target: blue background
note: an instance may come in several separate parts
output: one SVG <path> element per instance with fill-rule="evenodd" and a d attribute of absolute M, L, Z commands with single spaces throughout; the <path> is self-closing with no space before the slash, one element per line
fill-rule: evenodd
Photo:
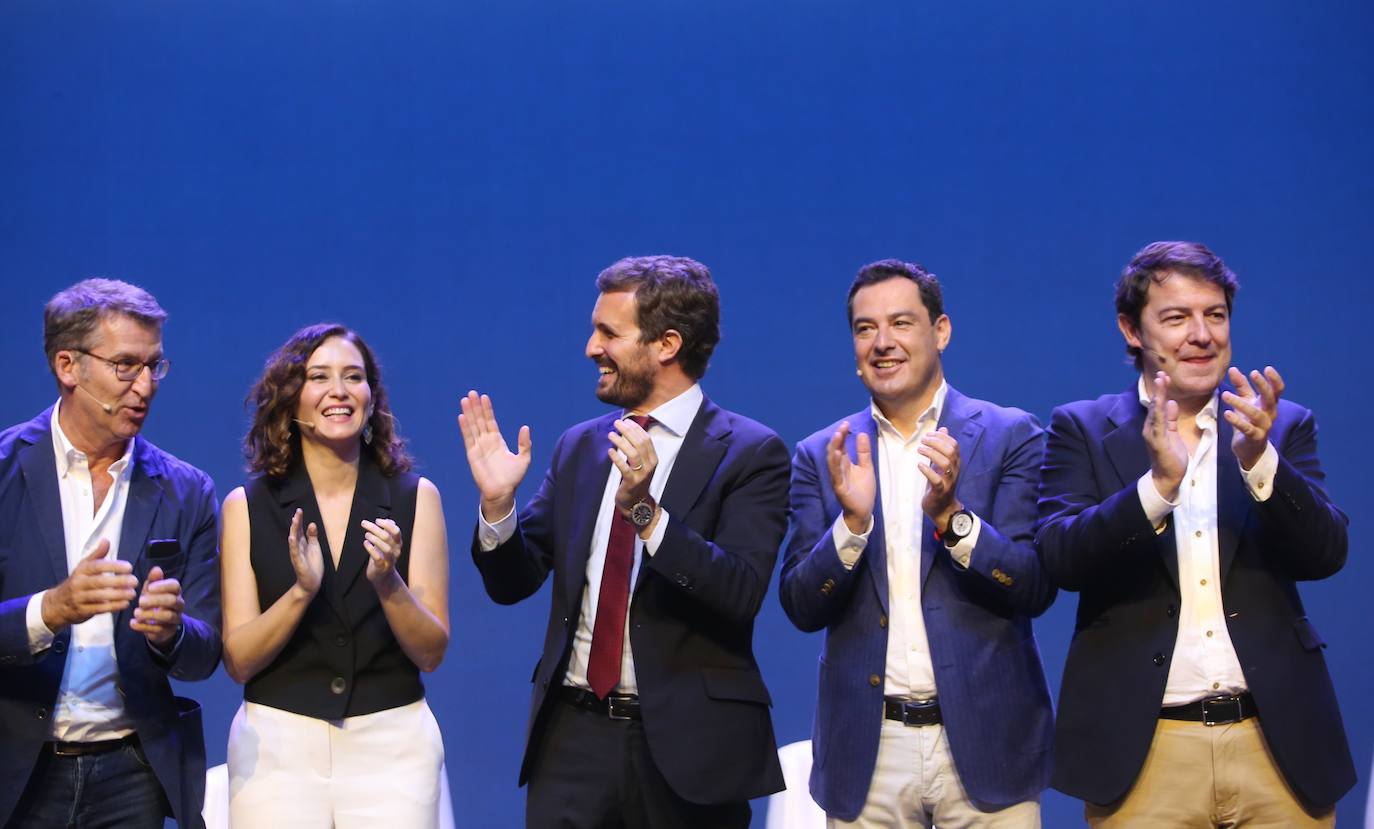
<path fill-rule="evenodd" d="M 453 557 L 453 644 L 428 693 L 445 733 L 454 794 L 465 827 L 517 827 L 524 807 L 514 779 L 548 595 L 505 609 L 487 600 L 465 552 L 476 502 L 454 421 L 459 395 L 472 387 L 491 393 L 508 434 L 524 422 L 534 429 L 536 481 L 559 431 L 599 412 L 593 365 L 582 356 L 597 271 L 623 254 L 689 254 L 712 266 L 723 294 L 724 340 L 704 385 L 715 401 L 770 424 L 790 443 L 864 403 L 844 322 L 844 290 L 859 264 L 890 255 L 924 262 L 942 277 L 955 330 L 946 373 L 963 391 L 1047 416 L 1056 403 L 1122 389 L 1132 382 L 1112 316 L 1111 283 L 1132 252 L 1154 238 L 1202 239 L 1223 255 L 1243 280 L 1233 327 L 1237 363 L 1280 367 L 1293 398 L 1317 410 L 1331 493 L 1352 517 L 1350 562 L 1339 576 L 1301 588 L 1327 650 L 1362 779 L 1374 744 L 1374 676 L 1368 643 L 1370 382 L 1364 370 L 1371 293 L 1367 253 L 1373 216 L 1374 6 L 1364 2 L 1131 3 L 549 2 L 89 2 L 6 0 L 0 10 L 0 335 L 6 369 L 0 424 L 27 419 L 55 398 L 41 352 L 41 306 L 53 292 L 87 275 L 120 276 L 150 288 L 172 315 L 164 336 L 174 371 L 164 383 L 146 434 L 214 475 L 222 495 L 242 480 L 243 397 L 267 354 L 301 324 L 331 318 L 359 328 L 380 354 L 404 433 L 445 498 Z M 756 649 L 773 693 L 780 742 L 809 736 L 819 638 L 793 631 L 770 596 L 759 623 Z M 187 690 L 206 702 L 211 761 L 218 762 L 240 689 L 222 675 Z M 1052 685 L 1057 688 L 1076 598 L 1066 593 L 1036 626 Z M 1081 806 L 1052 791 L 1043 798 L 1046 827 L 1081 825 Z M 1339 806 L 1343 826 L 1360 821 L 1365 780 Z"/>

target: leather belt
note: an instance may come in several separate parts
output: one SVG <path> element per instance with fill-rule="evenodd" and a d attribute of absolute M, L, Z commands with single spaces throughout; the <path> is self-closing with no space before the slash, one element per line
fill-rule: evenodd
<path fill-rule="evenodd" d="M 1249 692 L 1233 696 L 1222 696 L 1198 701 L 1185 705 L 1162 708 L 1159 716 L 1164 719 L 1200 722 L 1207 726 L 1231 723 L 1258 716 L 1257 706 Z"/>
<path fill-rule="evenodd" d="M 108 740 L 81 742 L 50 741 L 44 744 L 54 755 L 66 757 L 76 757 L 108 753 L 129 746 L 139 746 L 139 740 L 136 733 L 132 733 L 121 738 Z"/>
<path fill-rule="evenodd" d="M 639 699 L 636 695 L 610 694 L 604 699 L 598 699 L 593 692 L 570 686 L 560 686 L 557 692 L 558 699 L 573 706 L 606 716 L 612 720 L 641 720 Z"/>
<path fill-rule="evenodd" d="M 898 721 L 909 727 L 916 727 L 942 724 L 942 718 L 937 699 L 911 700 L 887 698 L 884 701 L 884 715 L 886 719 Z"/>

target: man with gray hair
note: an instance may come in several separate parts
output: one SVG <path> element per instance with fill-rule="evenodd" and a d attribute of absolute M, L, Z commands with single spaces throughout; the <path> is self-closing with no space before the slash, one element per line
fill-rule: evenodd
<path fill-rule="evenodd" d="M 43 345 L 60 393 L 57 403 L 32 420 L 0 432 L 0 780 L 0 825 L 11 827 L 161 827 L 167 815 L 183 826 L 200 827 L 206 760 L 199 707 L 192 701 L 174 697 L 168 679 L 201 680 L 215 671 L 220 655 L 216 501 L 210 477 L 152 445 L 139 435 L 160 381 L 168 372 L 160 331 L 167 314 L 144 289 L 112 279 L 87 279 L 55 295 L 45 308 Z"/>

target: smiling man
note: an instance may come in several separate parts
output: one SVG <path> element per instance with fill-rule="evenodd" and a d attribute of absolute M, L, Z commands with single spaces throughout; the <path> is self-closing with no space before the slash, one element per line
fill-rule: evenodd
<path fill-rule="evenodd" d="M 802 441 L 795 454 L 791 487 L 792 525 L 781 576 L 780 598 L 789 617 L 802 631 L 826 630 L 820 669 L 810 789 L 834 827 L 1039 827 L 1038 796 L 1047 783 L 1052 716 L 1047 686 L 1030 621 L 1052 603 L 1056 591 L 1044 575 L 1031 543 L 1043 432 L 1032 415 L 964 396 L 945 382 L 941 356 L 953 336 L 937 278 L 919 265 L 886 259 L 861 268 L 849 291 L 849 319 L 858 374 L 872 399 L 868 407 Z"/>
<path fill-rule="evenodd" d="M 1244 374 L 1231 365 L 1230 319 L 1237 278 L 1213 252 L 1197 242 L 1154 242 L 1137 253 L 1116 284 L 1117 321 L 1138 375 L 1127 391 L 1060 407 L 1053 415 L 1043 474 L 1037 542 L 1046 570 L 1059 586 L 1080 593 L 1075 630 L 1064 673 L 1056 729 L 1054 787 L 1085 800 L 1088 823 L 1095 827 L 1179 826 L 1314 827 L 1334 824 L 1334 804 L 1355 782 L 1353 766 L 1322 650 L 1324 643 L 1304 610 L 1295 582 L 1329 577 L 1342 567 L 1347 553 L 1346 516 L 1328 500 L 1316 451 L 1316 426 L 1311 412 L 1281 398 L 1285 383 L 1273 367 Z"/>
<path fill-rule="evenodd" d="M 116 280 L 89 279 L 56 294 L 45 308 L 44 335 L 47 360 L 58 384 L 59 402 L 31 421 L 0 433 L 0 780 L 0 825 L 18 827 L 162 827 L 167 814 L 186 827 L 200 826 L 205 777 L 205 755 L 199 708 L 191 701 L 174 697 L 168 679 L 199 680 L 213 673 L 220 655 L 216 501 L 209 477 L 150 444 L 140 433 L 168 364 L 162 350 L 163 311 L 151 294 Z"/>
<path fill-rule="evenodd" d="M 601 273 L 586 354 L 598 368 L 596 396 L 618 410 L 572 427 L 560 437 L 540 489 L 517 517 L 514 495 L 530 464 L 531 435 L 522 426 L 514 454 L 501 436 L 489 398 L 471 391 L 463 401 L 460 422 L 469 464 L 482 500 L 472 553 L 489 595 L 503 605 L 533 595 L 551 574 L 554 580 L 547 633 L 535 671 L 530 721 L 519 782 L 528 784 L 527 827 L 746 828 L 751 814 L 747 800 L 782 789 L 767 693 L 752 652 L 753 629 L 785 529 L 788 467 L 786 447 L 770 429 L 710 403 L 698 386 L 719 337 L 719 301 L 708 269 L 690 258 L 653 256 L 623 259 Z"/>

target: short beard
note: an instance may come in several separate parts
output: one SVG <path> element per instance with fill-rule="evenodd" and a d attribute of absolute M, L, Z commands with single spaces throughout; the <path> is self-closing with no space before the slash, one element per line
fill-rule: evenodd
<path fill-rule="evenodd" d="M 636 371 L 627 372 L 618 368 L 614 381 L 610 387 L 603 391 L 598 387 L 596 395 L 602 402 L 625 409 L 634 409 L 647 400 L 653 388 L 653 378 L 649 373 Z"/>

